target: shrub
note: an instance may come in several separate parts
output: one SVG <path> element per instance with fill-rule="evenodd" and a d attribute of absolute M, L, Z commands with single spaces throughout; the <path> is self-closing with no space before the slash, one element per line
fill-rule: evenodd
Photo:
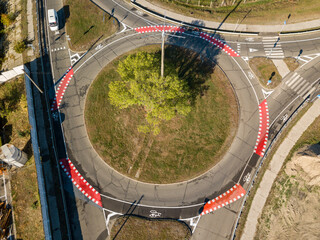
<path fill-rule="evenodd" d="M 27 45 L 25 40 L 23 40 L 16 42 L 16 43 L 14 47 L 14 49 L 16 52 L 21 54 L 22 53 L 27 49 Z"/>
<path fill-rule="evenodd" d="M 11 25 L 13 23 L 15 19 L 15 15 L 12 13 L 8 13 L 10 14 L 1 14 L 1 23 L 7 27 Z"/>

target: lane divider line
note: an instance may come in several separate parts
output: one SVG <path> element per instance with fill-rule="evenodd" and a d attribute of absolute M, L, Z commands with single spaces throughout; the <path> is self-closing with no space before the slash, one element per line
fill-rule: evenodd
<path fill-rule="evenodd" d="M 59 160 L 60 165 L 63 170 L 75 186 L 89 199 L 101 207 L 102 207 L 101 196 L 99 192 L 89 184 L 79 172 L 71 161 L 67 158 L 64 158 Z"/>
<path fill-rule="evenodd" d="M 262 157 L 262 155 L 263 157 L 265 152 L 269 134 L 269 114 L 268 107 L 266 99 L 259 104 L 259 129 L 256 143 L 254 151 L 257 154 Z"/>
<path fill-rule="evenodd" d="M 238 200 L 246 194 L 246 192 L 244 188 L 239 184 L 236 184 L 224 193 L 213 199 L 208 201 L 205 205 L 201 214 L 201 216 L 212 212 L 217 210 L 234 202 Z"/>

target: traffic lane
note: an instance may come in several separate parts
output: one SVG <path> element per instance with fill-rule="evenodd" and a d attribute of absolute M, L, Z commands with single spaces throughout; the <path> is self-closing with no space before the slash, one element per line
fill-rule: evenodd
<path fill-rule="evenodd" d="M 192 240 L 201 240 L 206 239 L 211 240 L 224 240 L 232 238 L 233 226 L 235 225 L 238 215 L 239 210 L 241 206 L 243 198 L 227 206 L 213 212 L 214 213 L 207 214 L 201 217 L 195 231 L 192 236 Z"/>

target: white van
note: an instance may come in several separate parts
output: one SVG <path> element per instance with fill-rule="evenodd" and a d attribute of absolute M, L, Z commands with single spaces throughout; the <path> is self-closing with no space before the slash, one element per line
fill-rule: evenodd
<path fill-rule="evenodd" d="M 58 31 L 59 29 L 59 22 L 57 12 L 56 13 L 55 9 L 49 9 L 48 12 L 48 18 L 49 26 L 51 31 Z"/>

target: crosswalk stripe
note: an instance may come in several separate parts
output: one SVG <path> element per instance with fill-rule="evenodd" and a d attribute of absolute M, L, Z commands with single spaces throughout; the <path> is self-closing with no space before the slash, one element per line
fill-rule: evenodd
<path fill-rule="evenodd" d="M 290 85 L 292 85 L 300 76 L 296 73 L 294 73 L 292 77 L 285 83 L 290 87 Z"/>
<path fill-rule="evenodd" d="M 313 88 L 305 93 L 305 96 L 304 94 L 302 98 L 304 99 L 312 92 L 317 88 L 315 87 L 313 87 Z"/>
<path fill-rule="evenodd" d="M 300 83 L 302 82 L 300 81 L 304 79 L 303 78 L 299 76 L 299 78 L 291 87 L 293 90 L 295 87 L 296 86 Z"/>
<path fill-rule="evenodd" d="M 301 87 L 302 86 L 306 83 L 307 83 L 303 78 L 301 82 L 300 80 L 300 83 L 297 84 L 296 87 L 292 87 L 292 88 L 294 91 L 298 91 Z"/>
<path fill-rule="evenodd" d="M 300 95 L 304 92 L 309 90 L 311 87 L 311 85 L 309 84 L 307 84 L 303 86 L 297 93 L 299 95 Z"/>

